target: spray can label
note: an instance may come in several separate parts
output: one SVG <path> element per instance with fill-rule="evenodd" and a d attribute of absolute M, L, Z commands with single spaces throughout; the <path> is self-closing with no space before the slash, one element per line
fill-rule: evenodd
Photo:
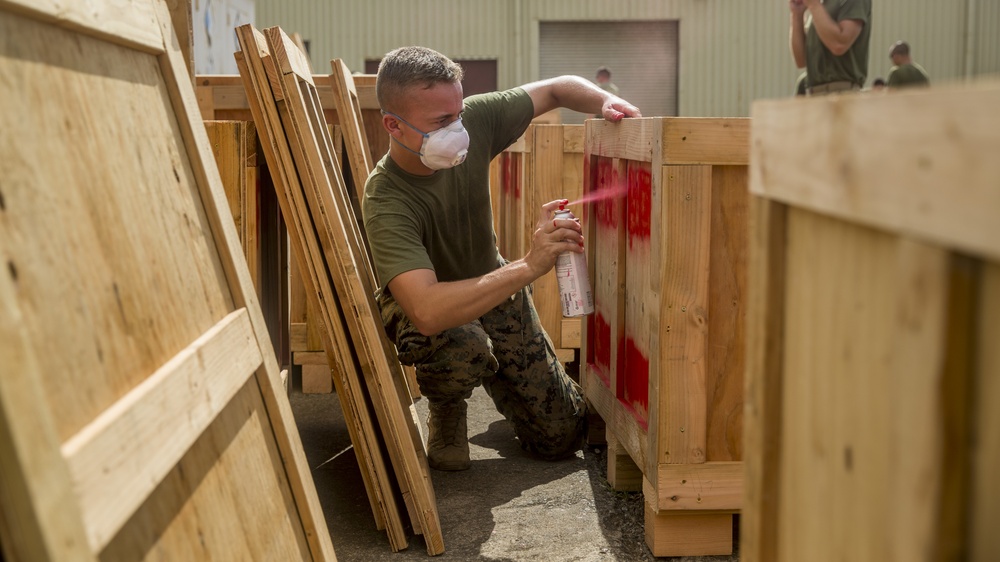
<path fill-rule="evenodd" d="M 557 257 L 555 268 L 560 294 L 560 298 L 564 317 L 574 317 L 589 314 L 594 311 L 593 297 L 588 274 L 586 259 L 584 254 L 572 252 L 564 252 Z M 571 212 L 561 210 L 556 212 L 555 219 L 571 218 Z"/>

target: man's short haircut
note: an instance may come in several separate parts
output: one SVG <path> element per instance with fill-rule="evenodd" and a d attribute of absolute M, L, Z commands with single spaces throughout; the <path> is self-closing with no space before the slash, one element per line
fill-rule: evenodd
<path fill-rule="evenodd" d="M 605 75 L 609 78 L 611 77 L 611 73 L 610 69 L 606 66 L 602 66 L 597 69 L 596 74 L 598 76 Z"/>
<path fill-rule="evenodd" d="M 439 83 L 456 83 L 462 81 L 464 74 L 462 67 L 444 55 L 432 49 L 416 46 L 397 48 L 385 55 L 378 67 L 376 82 L 376 98 L 383 111 L 396 111 L 406 90 L 413 86 L 429 88 Z"/>
<path fill-rule="evenodd" d="M 890 57 L 898 55 L 903 56 L 909 56 L 910 52 L 910 48 L 907 42 L 903 41 L 897 41 L 891 49 L 890 53 Z"/>

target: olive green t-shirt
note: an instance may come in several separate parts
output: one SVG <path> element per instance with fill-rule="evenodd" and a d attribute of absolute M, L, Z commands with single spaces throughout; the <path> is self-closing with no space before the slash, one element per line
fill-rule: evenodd
<path fill-rule="evenodd" d="M 886 85 L 890 88 L 898 88 L 910 86 L 929 86 L 929 79 L 926 73 L 922 67 L 915 63 L 908 63 L 897 66 L 894 66 L 889 72 Z"/>
<path fill-rule="evenodd" d="M 396 275 L 415 269 L 433 269 L 441 282 L 461 280 L 481 276 L 497 268 L 499 256 L 494 229 L 489 186 L 489 167 L 491 160 L 523 134 L 534 115 L 533 101 L 522 88 L 471 96 L 465 100 L 462 121 L 471 138 L 466 160 L 454 168 L 439 170 L 428 176 L 411 175 L 402 169 L 386 154 L 378 163 L 366 183 L 362 206 L 363 219 L 374 264 L 381 287 L 385 287 Z"/>
<path fill-rule="evenodd" d="M 823 6 L 834 21 L 855 20 L 863 22 L 863 27 L 859 35 L 847 52 L 840 56 L 834 55 L 822 42 L 813 24 L 812 18 L 808 17 L 806 23 L 806 56 L 808 80 L 810 88 L 833 82 L 848 81 L 862 87 L 867 79 L 872 7 L 871 0 L 825 0 Z"/>

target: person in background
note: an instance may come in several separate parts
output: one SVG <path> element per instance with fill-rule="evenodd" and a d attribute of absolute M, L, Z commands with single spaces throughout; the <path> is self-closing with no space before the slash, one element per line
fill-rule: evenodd
<path fill-rule="evenodd" d="M 597 68 L 595 79 L 597 86 L 603 90 L 617 96 L 619 95 L 619 89 L 615 84 L 611 82 L 611 72 L 609 68 L 605 66 Z"/>
<path fill-rule="evenodd" d="M 880 77 L 874 80 L 872 84 L 871 91 L 883 91 L 886 86 L 885 80 Z"/>
<path fill-rule="evenodd" d="M 558 255 L 566 251 L 583 252 L 583 231 L 577 220 L 553 218 L 563 199 L 542 205 L 527 254 L 510 262 L 498 253 L 495 237 L 489 185 L 489 162 L 524 133 L 532 118 L 559 107 L 602 116 L 610 122 L 641 115 L 637 107 L 578 76 L 559 76 L 503 91 L 463 97 L 462 68 L 441 53 L 424 47 L 404 47 L 386 54 L 377 71 L 376 94 L 382 113 L 382 125 L 390 136 L 389 150 L 367 179 L 362 204 L 362 215 L 379 284 L 376 297 L 385 329 L 404 365 L 415 365 L 420 393 L 429 400 L 427 462 L 433 469 L 453 471 L 470 469 L 466 401 L 480 384 L 513 427 L 522 448 L 543 459 L 554 460 L 573 455 L 583 443 L 587 407 L 580 389 L 555 356 L 553 345 L 541 325 L 528 286 L 553 268 Z"/>
<path fill-rule="evenodd" d="M 890 58 L 894 66 L 890 70 L 887 80 L 886 85 L 889 90 L 910 87 L 925 87 L 930 85 L 930 80 L 925 70 L 918 64 L 913 61 L 910 54 L 910 47 L 906 41 L 897 41 L 890 49 Z"/>
<path fill-rule="evenodd" d="M 790 48 L 793 59 L 797 67 L 806 69 L 808 84 L 807 95 L 820 95 L 861 89 L 867 79 L 871 24 L 872 0 L 790 0 Z"/>

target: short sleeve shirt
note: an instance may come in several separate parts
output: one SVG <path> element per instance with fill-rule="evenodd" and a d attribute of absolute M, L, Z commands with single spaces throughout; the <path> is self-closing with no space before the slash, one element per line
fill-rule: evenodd
<path fill-rule="evenodd" d="M 823 6 L 834 21 L 857 20 L 863 23 L 863 27 L 859 35 L 847 52 L 840 56 L 834 55 L 822 42 L 813 24 L 812 18 L 808 17 L 806 23 L 806 55 L 808 82 L 810 88 L 833 82 L 848 81 L 862 87 L 867 79 L 872 7 L 871 0 L 824 0 Z"/>
<path fill-rule="evenodd" d="M 479 277 L 497 268 L 499 259 L 493 222 L 489 184 L 490 161 L 523 134 L 534 115 L 533 101 L 522 88 L 471 96 L 464 101 L 463 124 L 471 137 L 466 161 L 453 168 L 436 171 L 429 176 L 412 175 L 402 169 L 386 153 L 367 180 L 362 205 L 362 213 L 371 253 L 380 287 L 384 287 L 397 275 L 415 269 L 432 269 L 441 282 Z"/>

